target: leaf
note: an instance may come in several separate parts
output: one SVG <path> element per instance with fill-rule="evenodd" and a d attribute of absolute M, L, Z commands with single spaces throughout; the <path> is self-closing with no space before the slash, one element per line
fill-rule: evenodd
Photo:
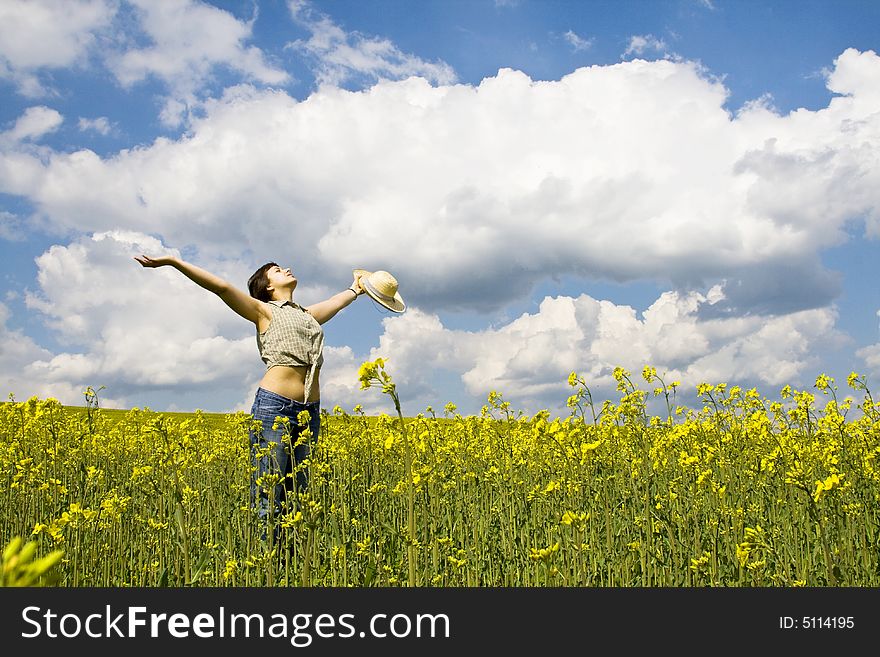
<path fill-rule="evenodd" d="M 371 564 L 366 566 L 364 576 L 362 582 L 362 586 L 367 587 L 371 586 L 376 574 L 375 568 Z"/>
<path fill-rule="evenodd" d="M 194 570 L 189 584 L 192 585 L 196 584 L 202 575 L 211 558 L 211 551 L 206 548 L 201 554 L 194 567 Z"/>
<path fill-rule="evenodd" d="M 12 556 L 18 553 L 23 543 L 23 540 L 21 536 L 15 536 L 4 549 L 1 561 L 6 562 L 10 560 Z"/>
<path fill-rule="evenodd" d="M 185 535 L 185 528 L 182 507 L 178 504 L 176 506 L 174 516 L 175 514 L 176 525 L 178 529 L 179 535 L 182 540 Z"/>

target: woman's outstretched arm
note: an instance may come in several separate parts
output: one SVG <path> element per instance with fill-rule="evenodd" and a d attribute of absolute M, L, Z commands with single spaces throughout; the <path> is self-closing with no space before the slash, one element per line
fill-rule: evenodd
<path fill-rule="evenodd" d="M 201 268 L 177 258 L 167 256 L 152 258 L 145 255 L 134 257 L 143 267 L 152 268 L 164 266 L 172 266 L 198 285 L 220 297 L 231 309 L 244 318 L 257 324 L 262 316 L 267 314 L 261 302 L 233 286 L 225 280 Z"/>
<path fill-rule="evenodd" d="M 356 277 L 351 285 L 348 289 L 333 296 L 325 300 L 309 306 L 305 309 L 321 324 L 327 322 L 341 310 L 349 305 L 359 296 L 364 292 L 363 288 L 360 283 L 360 277 Z"/>

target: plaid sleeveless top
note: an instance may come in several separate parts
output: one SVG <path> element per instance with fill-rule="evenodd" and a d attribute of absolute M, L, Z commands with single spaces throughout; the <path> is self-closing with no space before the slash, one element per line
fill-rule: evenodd
<path fill-rule="evenodd" d="M 323 346 L 324 336 L 322 327 L 316 319 L 302 307 L 290 301 L 277 301 L 273 300 L 268 302 L 272 310 L 272 319 L 266 332 L 257 332 L 257 343 L 260 355 L 266 366 L 267 370 L 275 366 L 309 367 L 305 382 L 304 402 L 308 401 L 315 371 L 323 365 Z"/>

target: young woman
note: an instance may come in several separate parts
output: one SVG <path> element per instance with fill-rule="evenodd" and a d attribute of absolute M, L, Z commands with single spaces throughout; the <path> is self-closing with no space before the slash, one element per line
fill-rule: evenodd
<path fill-rule="evenodd" d="M 308 486 L 308 469 L 300 465 L 310 454 L 309 440 L 297 445 L 298 439 L 306 426 L 311 430 L 311 443 L 317 440 L 320 428 L 319 374 L 323 361 L 323 331 L 320 327 L 364 292 L 358 273 L 348 289 L 318 303 L 303 308 L 292 301 L 298 281 L 289 268 L 284 268 L 273 262 L 263 265 L 248 280 L 249 295 L 220 278 L 194 265 L 173 257 L 150 257 L 142 255 L 135 258 L 143 267 L 171 266 L 205 289 L 216 294 L 235 312 L 255 325 L 259 352 L 267 368 L 258 387 L 251 412 L 262 427 L 262 431 L 251 431 L 250 440 L 254 456 L 267 452 L 268 443 L 277 443 L 269 456 L 256 457 L 255 472 L 251 482 L 251 498 L 261 518 L 282 512 L 286 498 L 293 489 L 293 472 L 299 491 Z M 262 476 L 271 473 L 282 475 L 284 481 L 274 486 L 271 496 L 260 482 Z M 298 414 L 302 411 L 309 411 L 309 425 L 299 425 Z M 276 422 L 278 415 L 287 418 L 290 423 Z M 295 446 L 291 456 L 290 445 Z"/>

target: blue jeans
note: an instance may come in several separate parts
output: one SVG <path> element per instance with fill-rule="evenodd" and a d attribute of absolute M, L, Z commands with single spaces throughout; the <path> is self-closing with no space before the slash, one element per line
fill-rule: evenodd
<path fill-rule="evenodd" d="M 309 457 L 311 444 L 317 441 L 320 429 L 320 405 L 319 401 L 302 403 L 258 387 L 251 411 L 254 419 L 260 422 L 262 428 L 250 431 L 251 459 L 255 469 L 251 481 L 251 501 L 261 519 L 265 520 L 272 513 L 277 516 L 283 512 L 288 496 L 294 497 L 294 481 L 298 491 L 303 492 L 309 484 L 308 468 L 296 468 Z M 265 484 L 259 486 L 257 479 L 266 474 L 277 474 L 284 478 L 269 491 Z M 312 431 L 310 440 L 297 445 L 300 435 L 306 426 Z M 302 411 L 309 411 L 309 421 L 307 425 L 298 424 L 298 414 Z M 268 449 L 268 443 L 277 444 L 262 456 L 259 451 Z M 281 418 L 287 418 L 290 422 L 285 424 Z M 296 470 L 294 477 L 288 476 Z"/>

